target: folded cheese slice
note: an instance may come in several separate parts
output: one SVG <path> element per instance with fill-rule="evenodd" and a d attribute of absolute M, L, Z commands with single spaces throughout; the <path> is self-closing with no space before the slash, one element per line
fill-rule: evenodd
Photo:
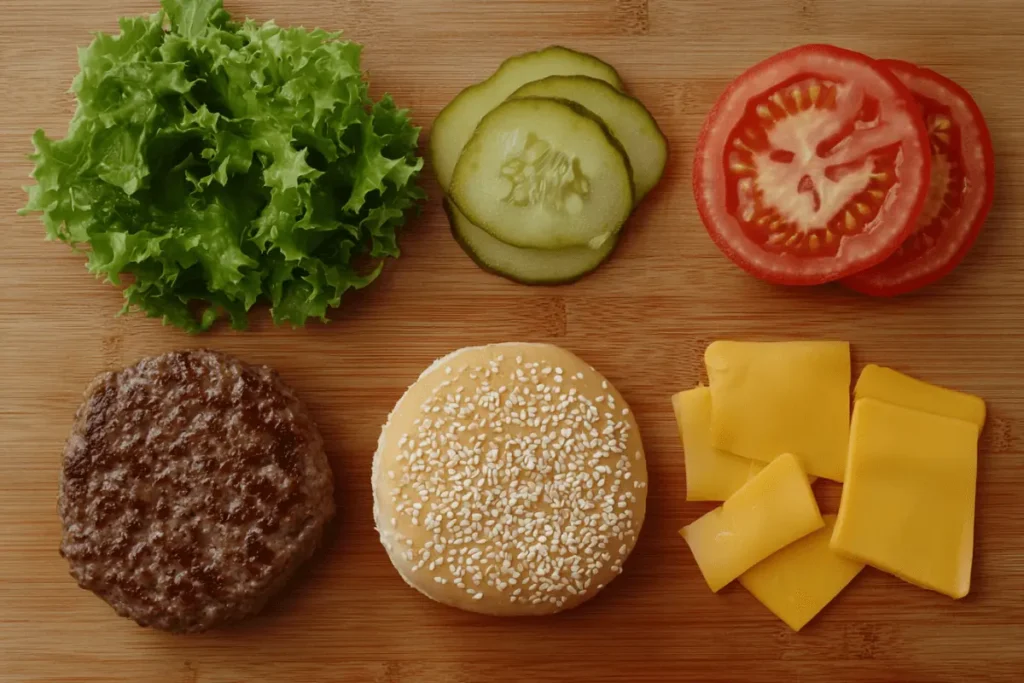
<path fill-rule="evenodd" d="M 700 386 L 693 389 L 677 393 L 671 398 L 683 447 L 686 478 L 686 501 L 724 501 L 766 466 L 766 462 L 740 457 L 715 448 L 711 445 L 710 426 L 712 407 L 709 387 Z M 812 484 L 816 478 L 808 477 Z"/>
<path fill-rule="evenodd" d="M 855 387 L 855 398 L 873 398 L 897 405 L 947 417 L 957 418 L 975 424 L 980 428 L 984 425 L 986 414 L 985 402 L 979 397 L 930 384 L 887 368 L 875 365 L 867 365 L 862 372 Z"/>
<path fill-rule="evenodd" d="M 850 400 L 850 351 L 847 342 L 783 342 L 765 343 L 718 341 L 706 348 L 705 357 L 712 399 L 711 446 L 739 456 L 768 462 L 781 453 L 794 453 L 808 474 L 843 482 L 849 436 Z"/>
<path fill-rule="evenodd" d="M 831 550 L 829 544 L 836 519 L 836 515 L 823 515 L 826 526 L 790 544 L 756 565 L 739 577 L 739 582 L 758 600 L 795 631 L 799 631 L 845 588 L 864 567 L 863 563 L 845 557 Z"/>
<path fill-rule="evenodd" d="M 872 398 L 856 400 L 851 431 L 849 463 L 835 530 L 831 540 L 832 549 L 923 587 L 960 599 L 969 592 L 973 551 L 974 517 L 979 427 L 976 423 L 895 405 Z"/>
<path fill-rule="evenodd" d="M 752 567 L 783 547 L 823 526 L 823 521 L 806 475 L 794 455 L 786 454 L 778 457 L 738 490 L 721 506 L 706 514 L 681 530 L 709 587 L 716 592 Z"/>
<path fill-rule="evenodd" d="M 743 485 L 751 476 L 751 468 L 754 461 L 715 449 L 710 442 L 711 395 L 709 387 L 698 387 L 675 394 L 672 399 L 681 440 L 683 444 L 686 479 L 686 501 L 724 501 Z"/>

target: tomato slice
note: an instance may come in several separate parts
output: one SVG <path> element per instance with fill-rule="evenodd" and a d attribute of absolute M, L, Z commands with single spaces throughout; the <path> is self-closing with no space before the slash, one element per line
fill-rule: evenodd
<path fill-rule="evenodd" d="M 925 204 L 914 230 L 898 250 L 883 263 L 845 279 L 843 284 L 857 291 L 878 296 L 890 296 L 905 293 L 932 283 L 950 272 L 965 256 L 975 241 L 992 205 L 994 186 L 994 156 L 990 135 L 981 111 L 968 92 L 949 79 L 933 71 L 903 61 L 881 60 L 882 64 L 891 70 L 913 93 L 921 109 L 928 132 L 932 156 L 930 187 Z"/>
<path fill-rule="evenodd" d="M 730 85 L 710 113 L 700 137 L 694 164 L 694 189 L 698 209 L 712 239 L 727 256 L 755 276 L 779 284 L 813 285 L 840 279 L 886 260 L 912 231 L 927 195 L 930 161 L 926 130 L 912 94 L 898 79 L 866 55 L 827 45 L 807 45 L 783 52 L 747 70 Z"/>

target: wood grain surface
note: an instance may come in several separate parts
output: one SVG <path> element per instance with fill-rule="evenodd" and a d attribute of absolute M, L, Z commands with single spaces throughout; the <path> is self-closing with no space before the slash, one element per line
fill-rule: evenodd
<path fill-rule="evenodd" d="M 280 23 L 340 29 L 365 46 L 364 61 L 375 95 L 390 91 L 428 133 L 433 116 L 462 88 L 487 76 L 505 56 L 555 43 L 593 52 L 617 66 L 633 93 L 649 106 L 671 143 L 666 178 L 638 211 L 615 258 L 590 278 L 566 288 L 528 288 L 479 271 L 449 236 L 432 176 L 424 177 L 432 201 L 403 235 L 404 254 L 370 290 L 349 297 L 330 325 L 275 329 L 261 310 L 245 334 L 222 329 L 197 339 L 138 316 L 114 318 L 121 303 L 117 290 L 94 280 L 65 245 L 45 242 L 39 219 L 16 217 L 31 164 L 25 159 L 35 127 L 62 136 L 74 103 L 66 92 L 91 31 L 115 29 L 117 16 L 154 11 L 156 0 L 0 0 L 0 215 L 4 216 L 0 260 L 0 677 L 2 681 L 216 683 L 235 681 L 448 681 L 905 681 L 1024 681 L 1024 167 L 1024 5 L 1018 0 L 777 0 L 753 2 L 646 0 L 304 0 L 231 0 L 230 11 Z M 669 394 L 697 382 L 704 345 L 715 339 L 849 339 L 858 366 L 869 360 L 983 396 L 991 409 L 980 456 L 974 577 L 971 596 L 957 602 L 868 569 L 801 634 L 793 634 L 737 585 L 712 596 L 676 531 L 710 506 L 685 503 L 682 454 L 670 408 Z M 325 546 L 295 583 L 258 618 L 221 632 L 182 638 L 139 628 L 75 585 L 57 551 L 61 531 L 55 508 L 61 449 L 82 391 L 91 376 L 159 352 L 202 344 L 276 367 L 309 403 L 325 435 L 341 508 Z M 648 520 L 624 575 L 596 600 L 568 614 L 540 619 L 504 620 L 474 616 L 433 604 L 404 585 L 377 541 L 371 518 L 370 462 L 381 423 L 404 389 L 431 360 L 460 346 L 507 340 L 551 341 L 577 351 L 616 383 L 637 413 L 648 452 L 651 479 Z M 919 294 L 890 301 L 868 299 L 836 288 L 778 289 L 749 278 L 718 253 L 698 220 L 689 184 L 694 138 L 711 103 L 735 74 L 778 50 L 814 40 L 934 66 L 970 89 L 989 120 L 998 158 L 996 203 L 984 233 L 965 263 L 943 282 Z M 822 486 L 823 508 L 835 508 L 836 490 Z"/>

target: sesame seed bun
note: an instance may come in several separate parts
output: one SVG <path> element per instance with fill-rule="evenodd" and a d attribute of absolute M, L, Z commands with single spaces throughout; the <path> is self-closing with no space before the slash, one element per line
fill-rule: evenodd
<path fill-rule="evenodd" d="M 433 363 L 403 395 L 383 427 L 373 465 L 374 516 L 381 541 L 404 581 L 435 601 L 470 611 L 495 615 L 540 615 L 572 608 L 594 596 L 620 572 L 639 535 L 646 510 L 647 471 L 639 429 L 623 398 L 600 374 L 571 352 L 548 344 L 507 343 L 461 349 Z"/>

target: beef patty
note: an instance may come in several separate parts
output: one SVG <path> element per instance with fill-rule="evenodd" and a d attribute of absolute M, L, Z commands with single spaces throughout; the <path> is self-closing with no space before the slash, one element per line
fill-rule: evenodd
<path fill-rule="evenodd" d="M 221 353 L 194 349 L 146 359 L 131 368 L 98 376 L 89 386 L 65 448 L 58 507 L 63 524 L 61 551 L 78 583 L 106 600 L 119 614 L 144 625 L 176 632 L 197 632 L 256 613 L 314 551 L 334 510 L 332 477 L 318 429 L 296 396 L 270 368 L 251 366 Z"/>

